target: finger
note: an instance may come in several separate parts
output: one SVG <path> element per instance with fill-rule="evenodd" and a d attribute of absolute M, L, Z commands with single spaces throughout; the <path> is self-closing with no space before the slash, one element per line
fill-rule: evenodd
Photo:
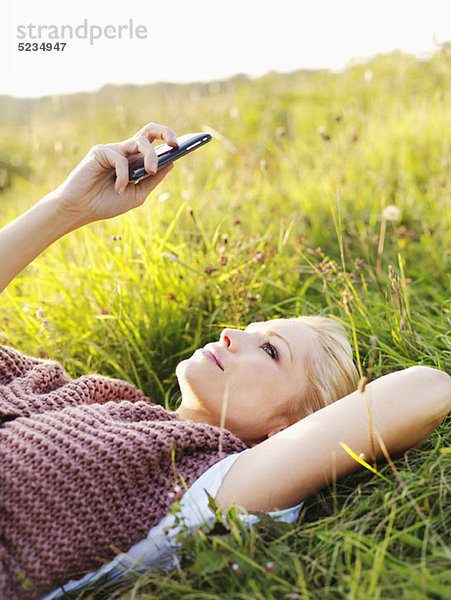
<path fill-rule="evenodd" d="M 153 123 L 148 123 L 134 136 L 122 142 L 108 145 L 109 147 L 126 156 L 132 154 L 136 154 L 141 153 L 144 157 L 143 161 L 146 172 L 152 175 L 156 173 L 158 168 L 158 158 L 154 149 L 151 144 L 152 140 L 161 139 L 174 148 L 178 146 L 176 135 L 172 128 L 167 127 Z"/>
<path fill-rule="evenodd" d="M 150 177 L 144 179 L 135 185 L 136 193 L 136 197 L 140 199 L 141 204 L 149 194 L 165 177 L 174 167 L 174 163 L 171 163 L 163 168 L 154 175 Z"/>
<path fill-rule="evenodd" d="M 153 123 L 148 123 L 134 136 L 137 138 L 143 136 L 152 141 L 158 139 L 165 141 L 170 146 L 174 147 L 178 146 L 176 135 L 172 128 L 157 124 Z"/>
<path fill-rule="evenodd" d="M 134 154 L 139 152 L 138 145 L 136 136 L 123 141 L 109 145 L 114 149 L 125 154 L 125 155 Z"/>
<path fill-rule="evenodd" d="M 126 157 L 121 154 L 107 145 L 100 145 L 93 148 L 92 153 L 93 156 L 102 167 L 103 169 L 107 170 L 112 167 L 115 169 L 116 173 L 115 191 L 119 194 L 123 192 L 128 183 L 129 179 L 128 161 Z"/>
<path fill-rule="evenodd" d="M 157 171 L 158 165 L 158 158 L 154 148 L 151 143 L 145 136 L 140 136 L 136 138 L 137 144 L 138 149 L 144 157 L 144 166 L 147 172 L 154 175 Z"/>
<path fill-rule="evenodd" d="M 147 137 L 141 136 L 136 136 L 134 137 L 119 143 L 114 146 L 117 150 L 130 158 L 130 155 L 135 155 L 139 156 L 142 155 L 145 169 L 150 174 L 155 174 L 158 166 L 158 158 L 155 151 Z M 131 158 L 138 158 L 134 156 Z"/>
<path fill-rule="evenodd" d="M 169 145 L 173 147 L 177 147 L 178 143 L 175 131 L 171 128 L 169 127 L 165 127 L 163 134 L 163 138 L 165 142 Z"/>

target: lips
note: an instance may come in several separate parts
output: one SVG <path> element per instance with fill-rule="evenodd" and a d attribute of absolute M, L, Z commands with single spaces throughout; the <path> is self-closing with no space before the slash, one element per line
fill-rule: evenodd
<path fill-rule="evenodd" d="M 202 353 L 210 360 L 216 364 L 223 372 L 224 370 L 224 369 L 218 358 L 210 351 L 205 349 L 202 349 Z"/>

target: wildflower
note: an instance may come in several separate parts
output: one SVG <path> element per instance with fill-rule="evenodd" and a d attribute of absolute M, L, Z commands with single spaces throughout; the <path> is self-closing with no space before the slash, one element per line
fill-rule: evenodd
<path fill-rule="evenodd" d="M 315 269 L 310 271 L 313 273 L 317 273 L 326 272 L 333 268 L 333 265 L 331 261 L 330 261 L 326 258 L 324 258 L 319 264 L 315 265 Z"/>
<path fill-rule="evenodd" d="M 240 567 L 237 563 L 233 563 L 231 566 L 232 570 L 236 573 L 240 573 L 241 572 L 241 568 Z"/>
<path fill-rule="evenodd" d="M 222 266 L 225 266 L 227 264 L 227 260 L 228 260 L 226 255 L 221 253 L 219 261 Z"/>
<path fill-rule="evenodd" d="M 330 141 L 331 139 L 330 135 L 327 132 L 326 128 L 324 126 L 320 126 L 322 127 L 317 128 L 317 132 L 320 136 L 321 134 L 322 139 L 326 141 Z"/>
<path fill-rule="evenodd" d="M 400 209 L 394 205 L 389 205 L 384 209 L 383 214 L 383 218 L 388 221 L 396 221 L 399 219 L 400 215 Z"/>
<path fill-rule="evenodd" d="M 205 267 L 204 272 L 209 276 L 215 271 L 219 270 L 218 269 L 213 267 L 209 265 Z"/>
<path fill-rule="evenodd" d="M 356 268 L 364 268 L 366 265 L 365 260 L 361 258 L 357 257 L 356 256 L 354 263 Z"/>
<path fill-rule="evenodd" d="M 173 491 L 168 492 L 168 495 L 170 499 L 176 501 L 181 499 L 183 495 L 181 487 L 179 485 L 175 485 L 172 490 Z"/>

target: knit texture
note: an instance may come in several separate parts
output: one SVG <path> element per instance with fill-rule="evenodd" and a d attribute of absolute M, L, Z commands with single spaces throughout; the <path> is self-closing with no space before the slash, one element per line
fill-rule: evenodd
<path fill-rule="evenodd" d="M 58 363 L 25 356 L 11 348 L 0 345 L 0 600 L 27 600 L 37 598 L 52 589 L 98 568 L 145 537 L 150 529 L 166 515 L 174 499 L 174 486 L 190 486 L 203 472 L 220 459 L 245 449 L 244 443 L 229 432 L 212 426 L 181 420 L 178 416 L 150 403 L 143 393 L 127 382 L 93 375 L 71 380 Z"/>

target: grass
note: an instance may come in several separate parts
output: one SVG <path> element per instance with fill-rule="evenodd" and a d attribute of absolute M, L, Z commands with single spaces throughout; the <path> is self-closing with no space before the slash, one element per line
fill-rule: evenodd
<path fill-rule="evenodd" d="M 371 378 L 418 363 L 449 370 L 450 124 L 451 49 L 446 44 L 427 62 L 399 53 L 375 57 L 369 64 L 351 66 L 340 75 L 325 71 L 270 75 L 251 81 L 244 77 L 208 84 L 105 87 L 97 93 L 28 100 L 0 98 L 0 218 L 5 224 L 58 184 L 95 143 L 124 139 L 149 120 L 170 124 L 180 133 L 210 128 L 217 139 L 181 162 L 142 208 L 111 221 L 93 224 L 59 241 L 25 270 L 0 297 L 0 341 L 30 354 L 59 360 L 72 376 L 96 372 L 132 381 L 156 402 L 171 408 L 177 402 L 176 364 L 206 342 L 216 340 L 223 326 L 244 327 L 249 321 L 302 314 L 333 314 L 348 329 L 362 373 Z M 448 420 L 423 445 L 390 464 L 379 465 L 378 475 L 363 469 L 308 499 L 297 526 L 275 524 L 265 517 L 260 525 L 244 530 L 232 513 L 212 535 L 187 536 L 183 544 L 182 568 L 132 579 L 124 587 L 104 591 L 107 598 L 286 599 L 432 599 L 449 597 L 449 553 L 445 543 L 450 527 L 447 470 L 449 441 Z"/>

